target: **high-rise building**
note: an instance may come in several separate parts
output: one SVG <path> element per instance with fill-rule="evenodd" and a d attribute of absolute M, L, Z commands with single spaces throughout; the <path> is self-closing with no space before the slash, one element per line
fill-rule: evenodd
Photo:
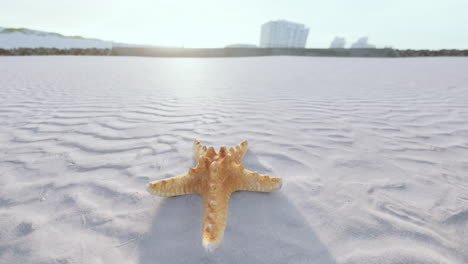
<path fill-rule="evenodd" d="M 303 24 L 296 23 L 283 20 L 277 20 L 268 22 L 262 25 L 261 30 L 260 47 L 283 47 L 304 48 L 307 40 L 309 29 Z"/>
<path fill-rule="evenodd" d="M 355 42 L 351 45 L 351 48 L 376 48 L 376 46 L 368 43 L 368 37 L 361 37 Z"/>
<path fill-rule="evenodd" d="M 345 48 L 346 41 L 345 38 L 341 37 L 335 37 L 333 41 L 331 42 L 330 47 L 331 49 L 344 48 Z"/>

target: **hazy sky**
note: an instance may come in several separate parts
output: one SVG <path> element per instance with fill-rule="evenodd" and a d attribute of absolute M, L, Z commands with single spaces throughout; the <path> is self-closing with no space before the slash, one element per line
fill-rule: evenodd
<path fill-rule="evenodd" d="M 0 0 L 0 27 L 21 27 L 61 33 L 65 35 L 77 35 L 129 43 L 192 47 L 220 47 L 234 43 L 249 43 L 258 45 L 261 24 L 270 20 L 283 19 L 306 24 L 310 29 L 307 47 L 328 47 L 334 36 L 345 36 L 348 46 L 360 36 L 369 36 L 369 42 L 379 47 L 390 46 L 397 48 L 429 48 L 433 49 L 450 48 L 468 49 L 468 0 L 325 0 L 319 1 L 305 0 L 289 1 L 261 0 L 257 1 L 237 0 L 226 1 L 204 0 L 181 1 L 171 0 L 97 0 Z"/>

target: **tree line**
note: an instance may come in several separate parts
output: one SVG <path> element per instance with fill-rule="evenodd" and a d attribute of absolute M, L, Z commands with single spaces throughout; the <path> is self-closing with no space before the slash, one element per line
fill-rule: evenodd
<path fill-rule="evenodd" d="M 0 56 L 12 56 L 53 55 L 97 56 L 110 56 L 108 55 L 116 56 L 123 55 L 116 53 L 112 53 L 112 49 L 86 48 L 73 48 L 69 49 L 47 48 L 26 48 L 4 49 L 0 49 Z M 468 50 L 447 49 L 437 50 L 410 50 L 412 49 L 402 50 L 396 49 L 394 56 L 399 57 L 416 57 L 449 56 L 468 56 Z M 333 54 L 328 54 L 328 56 L 333 56 Z M 254 55 L 250 54 L 250 56 L 256 56 Z M 170 57 L 172 55 L 167 55 Z M 149 55 L 145 53 L 145 55 Z"/>
<path fill-rule="evenodd" d="M 0 56 L 19 56 L 42 55 L 82 55 L 103 56 L 110 55 L 111 49 L 86 48 L 59 49 L 55 48 L 17 48 L 13 49 L 0 49 Z"/>

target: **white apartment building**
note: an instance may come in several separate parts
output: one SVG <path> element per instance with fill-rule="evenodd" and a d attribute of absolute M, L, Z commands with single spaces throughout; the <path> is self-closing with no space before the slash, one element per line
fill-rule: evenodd
<path fill-rule="evenodd" d="M 345 38 L 341 37 L 335 37 L 333 41 L 331 42 L 330 47 L 331 49 L 335 49 L 340 48 L 340 49 L 345 48 L 346 42 Z"/>
<path fill-rule="evenodd" d="M 305 47 L 309 31 L 310 30 L 304 26 L 306 25 L 283 20 L 277 20 L 268 22 L 262 25 L 261 30 L 260 47 L 282 47 L 303 48 Z"/>
<path fill-rule="evenodd" d="M 368 43 L 368 37 L 361 37 L 355 42 L 351 45 L 351 48 L 376 48 L 376 46 Z"/>

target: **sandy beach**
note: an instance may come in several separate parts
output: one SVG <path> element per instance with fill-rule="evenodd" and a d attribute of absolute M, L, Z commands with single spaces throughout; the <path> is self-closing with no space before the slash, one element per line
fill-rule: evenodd
<path fill-rule="evenodd" d="M 354 58 L 274 57 L 191 59 L 178 58 L 98 57 L 50 56 L 46 57 L 0 57 L 0 263 L 72 264 L 77 263 L 362 263 L 402 264 L 415 263 L 433 263 L 462 264 L 468 262 L 468 58 Z M 213 252 L 206 252 L 201 244 L 202 200 L 198 195 L 187 195 L 170 198 L 152 196 L 145 190 L 149 182 L 182 174 L 195 165 L 192 153 L 192 142 L 196 138 L 208 146 L 235 146 L 245 139 L 249 141 L 249 150 L 244 159 L 245 168 L 284 179 L 282 189 L 273 193 L 235 192 L 231 198 L 223 244 Z"/>

